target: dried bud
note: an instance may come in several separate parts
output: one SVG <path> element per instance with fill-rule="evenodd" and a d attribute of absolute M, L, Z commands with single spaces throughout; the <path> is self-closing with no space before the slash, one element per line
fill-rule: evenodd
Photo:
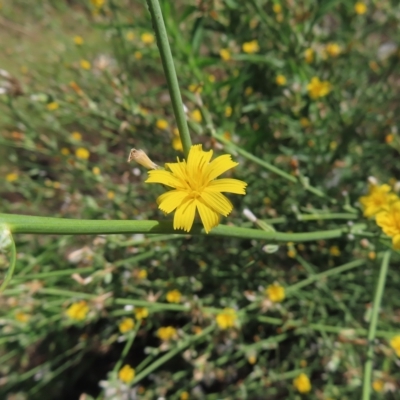
<path fill-rule="evenodd" d="M 156 169 L 161 168 L 151 160 L 143 150 L 132 149 L 130 152 L 128 159 L 128 162 L 134 161 L 148 169 Z"/>

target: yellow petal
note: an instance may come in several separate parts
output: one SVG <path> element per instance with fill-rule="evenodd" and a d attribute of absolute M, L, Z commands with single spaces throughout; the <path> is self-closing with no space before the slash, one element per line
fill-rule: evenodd
<path fill-rule="evenodd" d="M 238 194 L 246 194 L 245 189 L 247 185 L 248 184 L 240 180 L 235 179 L 225 178 L 226 179 L 221 179 L 215 180 L 211 182 L 207 185 L 206 191 L 221 192 L 226 192 Z"/>
<path fill-rule="evenodd" d="M 218 213 L 212 209 L 207 206 L 201 199 L 197 199 L 196 202 L 197 207 L 200 215 L 200 217 L 204 226 L 206 233 L 209 233 L 211 229 L 219 224 L 220 218 Z"/>
<path fill-rule="evenodd" d="M 166 192 L 158 197 L 157 202 L 159 205 L 159 209 L 160 209 L 166 213 L 169 213 L 175 210 L 184 200 L 187 196 L 187 193 L 183 191 L 174 190 Z"/>
<path fill-rule="evenodd" d="M 186 161 L 181 161 L 183 162 L 173 163 L 167 163 L 165 164 L 166 168 L 170 169 L 175 177 L 176 177 L 183 182 L 182 183 L 187 181 L 186 165 Z"/>
<path fill-rule="evenodd" d="M 196 203 L 194 199 L 189 199 L 180 205 L 179 205 L 175 213 L 173 225 L 174 225 L 174 229 L 182 229 L 189 232 L 192 227 L 194 221 L 196 208 Z"/>
<path fill-rule="evenodd" d="M 205 178 L 208 180 L 212 180 L 228 170 L 238 165 L 239 164 L 233 161 L 232 162 L 231 155 L 227 154 L 218 157 L 211 162 L 211 163 L 207 165 L 205 172 Z"/>
<path fill-rule="evenodd" d="M 187 163 L 187 172 L 191 178 L 197 180 L 202 178 L 204 169 L 208 165 L 214 151 L 211 150 L 207 152 L 202 150 L 202 144 L 192 146 L 189 152 Z"/>
<path fill-rule="evenodd" d="M 180 180 L 173 176 L 174 175 L 170 172 L 161 170 L 154 170 L 148 172 L 148 179 L 144 182 L 147 183 L 160 183 L 175 188 L 181 184 Z"/>
<path fill-rule="evenodd" d="M 207 192 L 207 190 L 205 190 L 201 193 L 201 197 L 206 205 L 219 213 L 225 216 L 226 216 L 232 211 L 233 207 L 232 203 L 223 195 L 221 193 L 215 192 Z"/>
<path fill-rule="evenodd" d="M 396 250 L 400 250 L 400 234 L 396 234 L 398 235 L 395 235 L 392 239 L 393 248 Z"/>

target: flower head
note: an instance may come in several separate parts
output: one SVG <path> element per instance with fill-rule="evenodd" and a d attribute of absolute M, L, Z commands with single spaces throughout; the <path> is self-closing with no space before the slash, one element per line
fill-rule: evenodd
<path fill-rule="evenodd" d="M 377 225 L 381 227 L 384 233 L 392 238 L 393 248 L 399 250 L 400 248 L 400 201 L 390 204 L 387 209 L 377 214 L 376 219 Z M 399 351 L 400 353 L 400 346 Z"/>
<path fill-rule="evenodd" d="M 219 328 L 224 330 L 230 328 L 234 326 L 237 319 L 236 311 L 232 308 L 224 308 L 224 310 L 216 316 L 216 322 L 219 327 Z"/>
<path fill-rule="evenodd" d="M 144 44 L 149 45 L 153 43 L 154 43 L 155 39 L 154 35 L 151 33 L 145 33 L 141 34 L 141 40 Z"/>
<path fill-rule="evenodd" d="M 282 286 L 278 284 L 274 284 L 270 285 L 266 288 L 265 293 L 272 302 L 282 302 L 285 298 L 285 288 Z"/>
<path fill-rule="evenodd" d="M 166 130 L 168 127 L 168 121 L 167 121 L 164 119 L 158 119 L 156 122 L 156 127 L 161 130 Z"/>
<path fill-rule="evenodd" d="M 69 318 L 75 320 L 80 321 L 85 319 L 88 312 L 89 312 L 89 308 L 86 301 L 83 300 L 78 302 L 74 303 L 67 309 L 66 313 Z"/>
<path fill-rule="evenodd" d="M 391 192 L 391 188 L 388 184 L 379 185 L 370 185 L 368 194 L 366 196 L 362 196 L 359 200 L 363 207 L 364 211 L 363 213 L 365 217 L 370 217 L 374 216 L 378 213 L 388 208 L 389 205 L 398 199 L 397 195 Z"/>
<path fill-rule="evenodd" d="M 83 44 L 84 42 L 83 38 L 80 36 L 74 36 L 73 40 L 76 45 L 78 45 L 78 46 Z"/>
<path fill-rule="evenodd" d="M 79 147 L 81 148 L 77 148 L 75 152 L 76 157 L 83 160 L 87 160 L 90 156 L 90 152 L 85 148 Z"/>
<path fill-rule="evenodd" d="M 381 392 L 383 390 L 384 386 L 384 382 L 382 380 L 378 379 L 373 381 L 372 386 L 374 390 L 374 391 L 379 392 Z"/>
<path fill-rule="evenodd" d="M 89 70 L 91 67 L 91 63 L 87 60 L 84 59 L 80 60 L 80 65 L 82 69 Z"/>
<path fill-rule="evenodd" d="M 326 47 L 325 49 L 329 56 L 333 57 L 337 57 L 341 52 L 341 47 L 336 43 L 329 43 Z"/>
<path fill-rule="evenodd" d="M 246 182 L 234 179 L 215 179 L 220 175 L 239 164 L 231 160 L 231 155 L 223 155 L 210 162 L 213 153 L 211 149 L 207 152 L 202 150 L 202 145 L 193 145 L 190 150 L 187 160 L 180 161 L 166 164 L 166 170 L 159 170 L 149 171 L 149 176 L 145 183 L 158 183 L 174 188 L 158 197 L 157 202 L 161 210 L 168 214 L 176 210 L 173 223 L 174 229 L 184 229 L 187 233 L 191 230 L 197 209 L 204 226 L 206 233 L 219 224 L 221 214 L 226 216 L 233 210 L 233 205 L 221 192 L 227 192 L 245 195 Z"/>
<path fill-rule="evenodd" d="M 124 318 L 119 324 L 118 326 L 121 333 L 123 334 L 134 329 L 135 323 L 133 319 L 131 318 Z"/>
<path fill-rule="evenodd" d="M 367 10 L 367 5 L 362 2 L 357 2 L 354 7 L 355 12 L 360 15 L 361 15 L 365 14 Z"/>
<path fill-rule="evenodd" d="M 128 383 L 132 382 L 135 376 L 135 370 L 129 365 L 124 365 L 123 368 L 121 368 L 118 374 L 118 378 L 123 382 L 128 384 Z"/>
<path fill-rule="evenodd" d="M 253 41 L 243 43 L 242 48 L 242 49 L 245 53 L 252 54 L 257 53 L 260 49 L 259 44 L 257 40 L 251 40 Z"/>
<path fill-rule="evenodd" d="M 168 327 L 162 327 L 157 330 L 157 335 L 160 339 L 164 341 L 168 341 L 175 337 L 177 332 L 175 328 L 171 326 L 166 326 Z"/>
<path fill-rule="evenodd" d="M 169 303 L 179 303 L 181 300 L 182 295 L 180 291 L 176 290 L 173 290 L 168 292 L 167 291 L 166 298 Z"/>
<path fill-rule="evenodd" d="M 394 350 L 397 356 L 400 357 L 400 335 L 397 335 L 392 338 L 390 342 L 390 345 Z"/>
<path fill-rule="evenodd" d="M 19 176 L 17 173 L 13 172 L 8 174 L 7 174 L 5 178 L 7 182 L 13 182 L 17 180 Z"/>
<path fill-rule="evenodd" d="M 149 314 L 148 309 L 143 307 L 135 307 L 134 312 L 136 319 L 140 320 L 141 319 L 147 318 Z"/>
<path fill-rule="evenodd" d="M 22 323 L 26 323 L 30 318 L 30 315 L 23 312 L 17 312 L 15 315 L 15 319 L 20 322 Z"/>
<path fill-rule="evenodd" d="M 278 76 L 277 74 L 275 81 L 277 85 L 282 86 L 286 84 L 287 80 L 285 76 L 280 74 Z"/>
<path fill-rule="evenodd" d="M 304 53 L 304 55 L 306 63 L 311 64 L 313 62 L 314 58 L 314 50 L 311 48 L 307 48 Z"/>
<path fill-rule="evenodd" d="M 227 61 L 229 61 L 231 58 L 231 54 L 229 50 L 224 48 L 225 49 L 220 49 L 219 53 L 222 60 Z"/>
<path fill-rule="evenodd" d="M 297 390 L 301 393 L 306 393 L 310 392 L 312 387 L 309 379 L 307 375 L 303 373 L 302 373 L 296 377 L 293 381 L 293 384 Z"/>
<path fill-rule="evenodd" d="M 316 99 L 320 97 L 323 97 L 329 94 L 332 88 L 332 85 L 327 81 L 322 81 L 317 77 L 313 77 L 310 82 L 307 86 L 307 89 L 311 98 Z"/>
<path fill-rule="evenodd" d="M 51 102 L 46 105 L 48 106 L 46 106 L 49 111 L 53 111 L 58 109 L 59 108 L 59 104 L 56 102 Z"/>

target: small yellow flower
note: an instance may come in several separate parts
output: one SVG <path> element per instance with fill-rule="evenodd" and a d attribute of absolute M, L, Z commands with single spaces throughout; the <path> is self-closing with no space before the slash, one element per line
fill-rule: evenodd
<path fill-rule="evenodd" d="M 311 391 L 312 387 L 309 379 L 307 375 L 303 373 L 301 373 L 298 377 L 294 379 L 293 384 L 297 390 L 301 393 L 308 393 Z"/>
<path fill-rule="evenodd" d="M 141 307 L 135 307 L 134 312 L 136 319 L 140 320 L 148 317 L 149 313 L 147 308 Z"/>
<path fill-rule="evenodd" d="M 287 253 L 288 257 L 293 258 L 295 258 L 297 253 L 295 249 L 294 248 L 290 248 Z"/>
<path fill-rule="evenodd" d="M 199 123 L 202 121 L 202 115 L 199 109 L 196 109 L 194 110 L 190 113 L 191 118 L 196 122 Z"/>
<path fill-rule="evenodd" d="M 301 361 L 300 359 L 300 366 L 301 368 L 305 368 L 307 365 L 308 364 L 306 360 L 302 359 Z"/>
<path fill-rule="evenodd" d="M 249 22 L 249 26 L 251 30 L 252 28 L 252 30 L 256 28 L 258 26 L 259 22 L 260 21 L 256 18 L 252 18 Z"/>
<path fill-rule="evenodd" d="M 133 41 L 135 39 L 135 35 L 134 32 L 130 31 L 126 34 L 126 39 L 129 41 Z"/>
<path fill-rule="evenodd" d="M 134 329 L 135 325 L 135 323 L 133 319 L 131 318 L 124 318 L 119 324 L 119 329 L 122 334 L 123 334 Z"/>
<path fill-rule="evenodd" d="M 168 127 L 168 122 L 166 120 L 162 119 L 158 119 L 156 122 L 156 127 L 161 130 L 166 130 Z"/>
<path fill-rule="evenodd" d="M 17 312 L 15 315 L 15 319 L 20 322 L 22 323 L 26 323 L 30 318 L 30 315 L 22 312 Z"/>
<path fill-rule="evenodd" d="M 362 2 L 357 2 L 354 7 L 355 12 L 359 15 L 362 15 L 366 13 L 367 11 L 367 5 Z"/>
<path fill-rule="evenodd" d="M 307 48 L 304 53 L 304 55 L 306 63 L 311 64 L 314 60 L 314 50 L 311 48 Z"/>
<path fill-rule="evenodd" d="M 153 34 L 152 33 L 148 33 L 146 32 L 141 34 L 141 40 L 144 44 L 149 45 L 153 44 L 155 40 L 155 38 Z"/>
<path fill-rule="evenodd" d="M 82 59 L 81 61 L 80 59 L 80 64 L 81 68 L 85 70 L 89 70 L 91 67 L 91 63 L 89 61 Z"/>
<path fill-rule="evenodd" d="M 61 149 L 61 154 L 65 156 L 69 155 L 70 153 L 69 149 L 64 147 L 64 148 Z"/>
<path fill-rule="evenodd" d="M 394 135 L 393 134 L 389 134 L 385 136 L 385 142 L 388 144 L 392 143 L 394 139 Z"/>
<path fill-rule="evenodd" d="M 77 141 L 81 141 L 82 139 L 82 135 L 78 132 L 72 132 L 71 136 L 72 136 L 73 139 Z"/>
<path fill-rule="evenodd" d="M 399 356 L 400 358 L 400 335 L 396 335 L 398 336 L 393 337 L 390 342 L 390 345 L 394 350 L 398 358 Z"/>
<path fill-rule="evenodd" d="M 307 89 L 311 98 L 314 99 L 328 95 L 332 89 L 332 85 L 327 81 L 322 81 L 317 77 L 313 77 L 310 82 L 307 86 Z"/>
<path fill-rule="evenodd" d="M 379 71 L 379 66 L 377 62 L 372 60 L 369 63 L 369 67 L 370 67 L 372 71 L 377 72 Z"/>
<path fill-rule="evenodd" d="M 227 61 L 229 61 L 231 58 L 231 54 L 229 50 L 225 48 L 224 49 L 220 49 L 219 53 L 222 60 Z"/>
<path fill-rule="evenodd" d="M 105 3 L 105 0 L 90 0 L 93 5 L 97 8 L 101 8 Z"/>
<path fill-rule="evenodd" d="M 339 248 L 337 247 L 339 246 L 332 246 L 331 248 L 330 246 L 329 252 L 332 256 L 336 256 L 334 257 L 340 256 L 341 252 Z"/>
<path fill-rule="evenodd" d="M 253 54 L 259 52 L 260 49 L 259 44 L 257 40 L 251 40 L 253 41 L 243 43 L 242 48 L 243 51 L 248 54 Z"/>
<path fill-rule="evenodd" d="M 400 249 L 400 201 L 389 204 L 386 210 L 379 212 L 376 217 L 376 221 L 377 225 L 381 227 L 384 233 L 392 238 L 393 248 L 397 250 Z"/>
<path fill-rule="evenodd" d="M 378 186 L 379 185 L 370 185 L 368 194 L 359 198 L 359 201 L 363 207 L 364 211 L 363 213 L 365 217 L 370 217 L 374 216 L 378 213 L 388 208 L 389 205 L 398 199 L 397 195 L 391 192 L 391 187 L 386 184 Z"/>
<path fill-rule="evenodd" d="M 326 47 L 325 49 L 328 54 L 332 57 L 337 57 L 341 52 L 341 47 L 336 43 L 329 43 Z"/>
<path fill-rule="evenodd" d="M 162 327 L 157 330 L 157 336 L 163 341 L 168 341 L 175 337 L 177 333 L 177 332 L 175 328 L 171 326 L 166 326 L 168 327 Z"/>
<path fill-rule="evenodd" d="M 368 254 L 368 258 L 371 260 L 377 259 L 376 258 L 376 252 L 372 251 L 371 250 Z"/>
<path fill-rule="evenodd" d="M 273 9 L 274 13 L 278 14 L 282 12 L 282 7 L 279 3 L 275 3 L 273 6 Z"/>
<path fill-rule="evenodd" d="M 190 92 L 195 93 L 201 93 L 203 89 L 202 85 L 200 84 L 190 84 L 188 88 Z"/>
<path fill-rule="evenodd" d="M 285 76 L 280 74 L 278 76 L 277 74 L 275 81 L 277 85 L 282 86 L 286 84 L 287 82 L 287 80 Z"/>
<path fill-rule="evenodd" d="M 378 379 L 379 380 L 374 380 L 372 384 L 373 389 L 377 392 L 381 392 L 382 391 L 384 387 L 384 383 L 383 381 Z"/>
<path fill-rule="evenodd" d="M 276 21 L 280 23 L 283 21 L 284 17 L 282 13 L 280 13 L 276 15 Z"/>
<path fill-rule="evenodd" d="M 84 42 L 83 38 L 80 36 L 75 36 L 73 39 L 74 43 L 78 46 L 82 45 Z"/>
<path fill-rule="evenodd" d="M 59 104 L 56 102 L 51 102 L 46 105 L 48 106 L 46 106 L 49 111 L 53 111 L 58 109 L 59 108 Z"/>
<path fill-rule="evenodd" d="M 253 88 L 251 87 L 246 87 L 244 92 L 245 96 L 250 96 L 253 92 Z"/>
<path fill-rule="evenodd" d="M 225 109 L 224 115 L 226 116 L 224 117 L 229 117 L 231 116 L 233 111 L 232 107 L 228 106 Z"/>
<path fill-rule="evenodd" d="M 167 301 L 171 303 L 179 303 L 181 300 L 182 295 L 180 291 L 176 290 L 172 290 L 172 291 L 167 292 L 166 297 Z"/>
<path fill-rule="evenodd" d="M 310 122 L 308 118 L 304 117 L 303 117 L 301 118 L 300 119 L 300 125 L 304 128 L 309 127 L 311 123 Z"/>
<path fill-rule="evenodd" d="M 285 288 L 282 286 L 278 284 L 274 283 L 275 284 L 270 285 L 266 288 L 265 293 L 269 299 L 273 302 L 282 302 L 285 298 Z"/>
<path fill-rule="evenodd" d="M 224 330 L 229 328 L 234 327 L 235 323 L 237 319 L 236 311 L 232 308 L 224 308 L 223 311 L 216 316 L 216 322 L 220 329 Z"/>
<path fill-rule="evenodd" d="M 19 176 L 18 174 L 14 172 L 15 173 L 11 173 L 7 174 L 5 178 L 7 182 L 13 182 L 17 180 Z"/>
<path fill-rule="evenodd" d="M 110 191 L 107 192 L 107 197 L 109 200 L 113 200 L 115 197 L 115 192 L 110 190 Z"/>
<path fill-rule="evenodd" d="M 88 312 L 89 312 L 89 308 L 86 301 L 83 300 L 81 301 L 73 303 L 67 310 L 66 313 L 69 318 L 75 320 L 80 321 L 85 319 Z"/>
<path fill-rule="evenodd" d="M 189 393 L 185 391 L 183 392 L 182 392 L 180 396 L 180 400 L 188 400 L 189 398 Z"/>
<path fill-rule="evenodd" d="M 257 356 L 254 354 L 249 355 L 247 358 L 247 362 L 248 360 L 249 364 L 254 365 L 257 361 Z"/>
<path fill-rule="evenodd" d="M 142 280 L 142 279 L 146 279 L 148 275 L 147 270 L 143 269 L 139 270 L 138 274 L 138 278 Z"/>
<path fill-rule="evenodd" d="M 125 383 L 128 384 L 132 382 L 135 376 L 135 370 L 129 365 L 124 365 L 123 368 L 121 368 L 118 374 L 119 380 L 120 380 Z"/>
<path fill-rule="evenodd" d="M 141 52 L 139 51 L 135 51 L 134 54 L 135 59 L 139 60 L 143 58 L 143 56 Z"/>
<path fill-rule="evenodd" d="M 174 136 L 172 140 L 172 146 L 174 150 L 179 151 L 183 151 L 183 146 L 181 140 L 179 136 Z"/>
<path fill-rule="evenodd" d="M 76 157 L 83 160 L 87 160 L 90 156 L 90 152 L 85 148 L 79 147 L 81 148 L 77 148 L 75 152 Z"/>
<path fill-rule="evenodd" d="M 174 188 L 158 197 L 157 201 L 160 210 L 168 214 L 176 210 L 173 223 L 174 229 L 184 229 L 187 233 L 191 230 L 197 210 L 203 223 L 206 233 L 219 224 L 221 214 L 226 217 L 233 209 L 233 204 L 221 192 L 227 192 L 245 195 L 246 183 L 235 179 L 215 179 L 221 174 L 238 165 L 237 163 L 233 162 L 230 155 L 223 155 L 210 162 L 213 153 L 212 149 L 207 152 L 202 150 L 202 145 L 195 145 L 190 148 L 189 154 L 186 160 L 165 164 L 167 170 L 157 170 L 149 171 L 149 176 L 145 183 L 158 183 Z"/>
<path fill-rule="evenodd" d="M 208 80 L 210 83 L 214 83 L 216 79 L 215 75 L 209 74 L 208 76 Z"/>
<path fill-rule="evenodd" d="M 336 141 L 331 141 L 329 145 L 330 150 L 335 151 L 338 145 L 338 143 Z"/>
<path fill-rule="evenodd" d="M 95 166 L 97 167 L 93 167 L 92 171 L 94 175 L 100 175 L 101 171 L 99 167 Z"/>

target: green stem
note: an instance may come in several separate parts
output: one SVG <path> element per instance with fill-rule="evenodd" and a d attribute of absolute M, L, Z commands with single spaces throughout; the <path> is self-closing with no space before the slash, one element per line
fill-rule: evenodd
<path fill-rule="evenodd" d="M 299 214 L 296 216 L 299 221 L 320 220 L 341 219 L 349 220 L 353 219 L 357 219 L 360 217 L 356 214 L 352 213 L 329 213 L 325 214 Z"/>
<path fill-rule="evenodd" d="M 116 373 L 120 369 L 123 362 L 132 346 L 133 343 L 141 324 L 141 321 L 136 321 L 136 324 L 134 328 L 129 334 L 128 338 L 125 345 L 120 357 L 118 361 L 115 365 L 112 372 Z"/>
<path fill-rule="evenodd" d="M 8 234 L 10 241 L 11 239 L 11 247 L 10 245 L 11 255 L 10 264 L 3 282 L 0 287 L 0 293 L 2 293 L 7 286 L 11 279 L 15 270 L 17 256 L 15 243 L 12 235 L 11 232 Z M 1 224 L 0 225 L 0 229 L 2 229 Z"/>
<path fill-rule="evenodd" d="M 140 221 L 134 220 L 130 221 L 110 220 L 84 220 L 41 217 L 0 213 L 0 224 L 6 224 L 12 233 L 49 234 L 78 235 L 118 234 L 129 233 L 144 233 L 151 234 L 170 233 L 187 235 L 186 232 L 174 230 L 172 222 L 170 221 L 161 222 L 157 221 Z M 341 237 L 348 233 L 349 228 L 345 227 L 329 230 L 304 233 L 292 233 L 268 232 L 257 229 L 242 228 L 233 226 L 219 225 L 212 230 L 208 235 L 211 236 L 220 236 L 234 238 L 240 238 L 271 241 L 276 242 L 301 242 L 337 238 Z M 205 231 L 200 223 L 195 223 L 190 233 L 191 235 L 206 235 Z M 352 225 L 352 231 L 359 231 L 367 226 L 364 224 Z"/>
<path fill-rule="evenodd" d="M 147 2 L 152 19 L 153 26 L 157 39 L 158 46 L 162 62 L 165 75 L 167 81 L 172 104 L 184 152 L 187 158 L 191 145 L 191 140 L 188 127 L 177 77 L 170 47 L 166 30 L 160 5 L 158 0 L 147 0 Z"/>
<path fill-rule="evenodd" d="M 384 255 L 379 275 L 372 311 L 369 329 L 368 332 L 368 340 L 367 359 L 365 364 L 364 373 L 363 385 L 362 400 L 369 400 L 371 395 L 371 380 L 373 364 L 374 350 L 374 341 L 376 336 L 377 330 L 376 331 L 377 325 L 379 312 L 384 291 L 384 288 L 388 271 L 391 251 L 387 251 Z"/>

